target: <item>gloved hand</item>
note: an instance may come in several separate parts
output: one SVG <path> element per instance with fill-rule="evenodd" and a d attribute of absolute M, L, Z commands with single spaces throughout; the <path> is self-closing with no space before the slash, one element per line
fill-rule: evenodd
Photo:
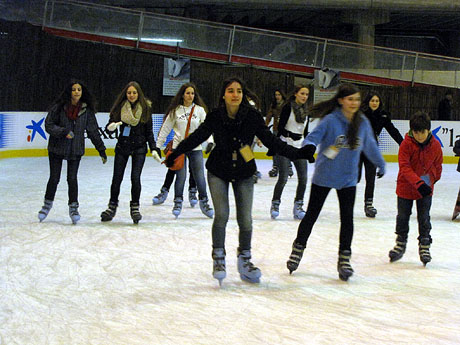
<path fill-rule="evenodd" d="M 101 150 L 103 151 L 99 151 L 99 154 L 102 160 L 102 163 L 105 164 L 106 164 L 107 160 L 107 156 L 105 150 Z"/>
<path fill-rule="evenodd" d="M 122 123 L 121 121 L 119 122 L 114 122 L 110 123 L 107 127 L 108 130 L 111 131 L 111 132 L 116 130 Z"/>
<path fill-rule="evenodd" d="M 385 167 L 380 167 L 379 169 L 378 167 L 376 174 L 377 178 L 379 178 L 379 179 L 383 177 L 385 175 L 386 171 L 385 172 Z"/>
<path fill-rule="evenodd" d="M 67 139 L 73 139 L 74 138 L 74 134 L 73 131 L 70 131 L 66 136 Z"/>
<path fill-rule="evenodd" d="M 165 164 L 168 168 L 172 167 L 176 158 L 180 156 L 179 155 L 176 151 L 172 151 L 172 152 L 164 161 Z"/>
<path fill-rule="evenodd" d="M 425 197 L 431 194 L 432 192 L 432 188 L 426 184 L 426 183 L 421 180 L 417 183 L 421 183 L 417 189 L 418 191 L 422 196 L 423 197 Z"/>
<path fill-rule="evenodd" d="M 299 150 L 297 155 L 298 157 L 298 159 L 307 159 L 309 163 L 314 163 L 315 161 L 314 154 L 316 150 L 316 146 L 312 145 L 313 144 L 310 144 L 306 145 L 300 149 Z"/>
<path fill-rule="evenodd" d="M 158 148 L 154 148 L 152 151 L 152 155 L 155 160 L 161 163 L 161 150 Z"/>
<path fill-rule="evenodd" d="M 215 144 L 211 142 L 209 142 L 206 147 L 205 152 L 205 154 L 209 154 L 215 146 Z"/>

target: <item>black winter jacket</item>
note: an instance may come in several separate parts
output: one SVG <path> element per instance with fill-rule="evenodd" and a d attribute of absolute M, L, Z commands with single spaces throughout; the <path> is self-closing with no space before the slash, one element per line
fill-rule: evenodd
<path fill-rule="evenodd" d="M 89 109 L 85 103 L 83 103 L 77 118 L 75 121 L 68 119 L 66 112 L 66 106 L 62 107 L 56 106 L 51 109 L 46 118 L 45 123 L 45 130 L 49 133 L 48 148 L 49 152 L 63 157 L 67 159 L 78 159 L 85 154 L 85 140 L 84 133 L 86 129 L 88 137 L 99 152 L 106 150 L 105 146 L 100 136 L 98 129 L 98 124 L 94 112 Z M 71 131 L 75 134 L 73 139 L 67 139 L 66 137 Z"/>
<path fill-rule="evenodd" d="M 376 111 L 372 111 L 369 107 L 364 113 L 371 123 L 374 133 L 376 141 L 378 142 L 378 137 L 384 127 L 391 137 L 400 145 L 403 140 L 403 138 L 395 126 L 392 124 L 390 115 L 387 111 L 377 109 Z"/>
<path fill-rule="evenodd" d="M 135 126 L 130 126 L 123 122 L 121 126 L 118 129 L 118 141 L 115 148 L 115 153 L 119 153 L 124 155 L 137 154 L 145 154 L 148 152 L 146 143 L 147 143 L 151 152 L 156 146 L 153 133 L 153 124 L 151 114 L 145 123 L 140 122 Z M 110 118 L 106 128 L 106 132 L 113 133 L 107 129 L 108 124 L 119 121 L 121 120 L 116 120 L 112 114 L 110 114 Z M 129 136 L 123 136 L 126 127 L 129 127 Z"/>
<path fill-rule="evenodd" d="M 221 107 L 214 110 L 207 115 L 205 121 L 188 137 L 179 144 L 175 151 L 180 154 L 193 150 L 197 146 L 213 135 L 215 143 L 215 147 L 211 153 L 206 163 L 206 168 L 214 175 L 226 181 L 235 181 L 251 177 L 256 171 L 256 164 L 254 158 L 246 163 L 239 151 L 240 148 L 246 145 L 251 146 L 256 135 L 266 147 L 274 150 L 279 154 L 294 160 L 297 159 L 297 155 L 298 149 L 288 145 L 272 134 L 266 125 L 262 116 L 258 111 L 249 106 L 241 105 L 235 119 L 231 119 L 227 114 L 225 107 Z"/>

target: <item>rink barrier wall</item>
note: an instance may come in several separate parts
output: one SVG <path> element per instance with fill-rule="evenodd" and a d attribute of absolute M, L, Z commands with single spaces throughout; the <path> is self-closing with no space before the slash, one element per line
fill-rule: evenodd
<path fill-rule="evenodd" d="M 38 157 L 47 156 L 47 149 L 48 133 L 46 133 L 44 123 L 47 112 L 0 112 L 0 159 L 22 157 Z M 455 157 L 452 149 L 456 139 L 460 136 L 460 121 L 432 121 L 432 133 L 439 140 L 441 144 L 444 156 L 443 163 L 458 163 L 458 157 Z M 114 149 L 117 141 L 118 133 L 109 134 L 104 130 L 109 118 L 109 113 L 101 113 L 95 114 L 99 125 L 99 130 L 107 150 L 107 155 L 114 156 Z M 379 147 L 384 157 L 387 162 L 397 162 L 398 146 L 397 144 L 384 129 L 379 137 Z M 153 130 L 155 137 L 160 129 L 163 119 L 163 114 L 152 114 Z M 392 120 L 393 123 L 403 136 L 409 129 L 409 120 Z M 256 159 L 272 159 L 266 155 L 267 149 L 264 147 L 260 148 L 256 145 L 254 148 Z M 87 148 L 85 154 L 97 157 L 98 153 L 88 138 Z M 319 120 L 314 120 L 309 125 L 310 131 L 315 127 Z M 167 142 L 174 136 L 172 131 L 168 137 Z"/>

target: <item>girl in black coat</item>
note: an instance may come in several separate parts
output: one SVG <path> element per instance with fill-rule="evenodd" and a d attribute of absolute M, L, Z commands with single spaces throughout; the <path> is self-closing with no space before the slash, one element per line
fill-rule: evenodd
<path fill-rule="evenodd" d="M 73 223 L 76 224 L 80 218 L 78 210 L 78 184 L 77 177 L 80 161 L 85 152 L 85 142 L 84 135 L 85 131 L 100 155 L 104 164 L 107 160 L 104 144 L 99 134 L 97 121 L 95 115 L 95 103 L 91 94 L 85 85 L 80 81 L 72 80 L 64 89 L 51 107 L 45 121 L 45 130 L 49 133 L 48 150 L 50 169 L 50 176 L 47 185 L 44 204 L 38 215 L 40 222 L 44 220 L 52 207 L 55 195 L 60 178 L 63 160 L 67 160 L 67 173 L 69 214 Z"/>
<path fill-rule="evenodd" d="M 156 151 L 159 157 L 161 157 L 161 151 L 156 146 L 153 134 L 151 111 L 151 102 L 145 98 L 144 94 L 140 86 L 137 82 L 132 81 L 127 84 L 118 96 L 111 110 L 109 122 L 106 127 L 106 131 L 113 132 L 119 129 L 118 136 L 118 141 L 115 148 L 114 172 L 111 187 L 110 201 L 107 209 L 101 213 L 101 221 L 111 221 L 115 215 L 118 204 L 118 200 L 120 189 L 128 159 L 131 155 L 132 160 L 131 179 L 132 186 L 131 191 L 130 213 L 134 223 L 136 224 L 140 221 L 142 217 L 139 211 L 139 202 L 141 190 L 141 173 L 144 165 L 147 152 L 147 143 L 151 152 Z"/>
<path fill-rule="evenodd" d="M 166 160 L 166 165 L 170 166 L 179 155 L 194 149 L 198 145 L 213 135 L 216 147 L 212 150 L 206 164 L 208 172 L 208 183 L 215 211 L 212 229 L 212 239 L 213 277 L 219 280 L 220 284 L 226 276 L 225 255 L 225 231 L 229 216 L 229 185 L 232 185 L 235 198 L 237 220 L 239 228 L 239 246 L 237 251 L 238 263 L 238 269 L 241 279 L 253 283 L 259 283 L 262 271 L 251 263 L 252 207 L 254 188 L 254 182 L 253 175 L 256 171 L 256 165 L 253 153 L 250 148 L 256 136 L 266 146 L 274 152 L 294 160 L 300 158 L 308 159 L 314 161 L 313 155 L 315 150 L 310 147 L 305 147 L 301 149 L 294 148 L 273 135 L 265 124 L 262 116 L 257 110 L 249 105 L 247 97 L 247 90 L 244 82 L 237 78 L 232 78 L 225 81 L 222 86 L 219 101 L 219 107 L 208 114 L 204 122 L 190 136 L 183 140 Z"/>
<path fill-rule="evenodd" d="M 390 115 L 387 111 L 383 110 L 383 104 L 380 95 L 375 92 L 370 92 L 366 97 L 362 104 L 362 111 L 370 121 L 373 129 L 376 141 L 378 142 L 378 138 L 384 127 L 391 137 L 400 145 L 403 140 L 403 138 L 394 125 L 392 124 Z M 365 168 L 365 175 L 366 183 L 364 199 L 364 210 L 367 217 L 374 218 L 378 211 L 373 206 L 373 199 L 375 186 L 376 168 L 367 158 L 363 153 L 360 158 L 358 181 L 360 181 L 363 163 Z"/>

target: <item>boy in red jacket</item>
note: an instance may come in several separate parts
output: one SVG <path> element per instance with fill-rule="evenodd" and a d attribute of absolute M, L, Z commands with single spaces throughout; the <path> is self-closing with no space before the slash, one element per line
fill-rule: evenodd
<path fill-rule="evenodd" d="M 395 247 L 389 252 L 390 262 L 396 261 L 402 258 L 406 248 L 409 229 L 409 222 L 413 201 L 416 200 L 418 227 L 419 225 L 419 254 L 421 262 L 425 265 L 432 260 L 429 249 L 432 241 L 430 234 L 431 227 L 430 218 L 430 211 L 434 184 L 441 178 L 443 155 L 439 141 L 433 137 L 430 130 L 431 126 L 430 118 L 425 112 L 418 112 L 410 118 L 410 129 L 400 146 L 398 155 L 399 169 L 396 188 L 398 213 L 396 220 L 396 231 L 397 237 Z"/>

